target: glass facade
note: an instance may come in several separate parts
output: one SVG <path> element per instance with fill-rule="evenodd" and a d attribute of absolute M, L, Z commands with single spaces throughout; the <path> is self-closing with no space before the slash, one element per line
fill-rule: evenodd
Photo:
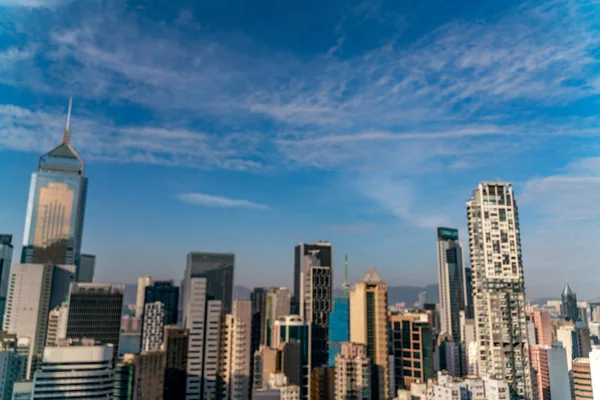
<path fill-rule="evenodd" d="M 6 303 L 6 299 L 8 291 L 8 283 L 10 275 L 10 270 L 12 259 L 12 254 L 13 248 L 11 235 L 0 235 L 0 323 L 3 323 L 4 312 Z"/>
<path fill-rule="evenodd" d="M 173 281 L 155 281 L 153 285 L 145 287 L 145 298 L 144 302 L 145 304 L 149 303 L 160 302 L 164 304 L 164 325 L 172 325 L 177 324 L 178 318 L 179 287 L 173 285 Z"/>
<path fill-rule="evenodd" d="M 329 321 L 330 325 L 329 330 L 329 352 L 328 365 L 332 367 L 335 366 L 335 356 L 341 353 L 341 343 L 349 341 L 349 297 L 335 297 L 333 301 L 333 311 L 330 315 Z"/>
<path fill-rule="evenodd" d="M 63 143 L 40 158 L 37 172 L 33 173 L 31 183 L 27 210 L 21 263 L 47 263 L 73 265 L 79 265 L 81 250 L 81 242 L 87 190 L 87 178 L 83 177 L 84 167 L 84 162 L 68 143 Z"/>
<path fill-rule="evenodd" d="M 223 313 L 231 313 L 233 297 L 233 281 L 235 257 L 234 253 L 219 253 L 189 252 L 187 259 L 186 277 L 189 279 L 194 278 L 207 278 L 207 292 L 210 299 L 222 301 L 223 309 Z"/>

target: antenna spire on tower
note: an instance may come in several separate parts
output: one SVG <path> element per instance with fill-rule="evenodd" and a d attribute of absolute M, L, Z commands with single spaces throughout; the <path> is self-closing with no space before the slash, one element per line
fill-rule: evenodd
<path fill-rule="evenodd" d="M 70 124 L 72 108 L 72 95 L 69 99 L 68 112 L 67 114 L 66 125 L 65 129 L 63 133 L 63 138 L 62 143 L 65 144 L 70 144 L 71 133 L 70 130 Z"/>

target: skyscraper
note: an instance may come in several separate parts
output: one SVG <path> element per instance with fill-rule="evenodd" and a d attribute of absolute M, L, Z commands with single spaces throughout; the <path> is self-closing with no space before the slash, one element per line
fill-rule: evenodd
<path fill-rule="evenodd" d="M 195 278 L 195 277 L 184 279 L 183 320 L 184 327 L 188 329 L 189 333 L 187 363 L 186 399 L 201 399 L 205 400 L 217 398 L 217 384 L 220 326 L 222 310 L 222 304 L 220 300 L 211 300 L 208 291 L 207 277 Z"/>
<path fill-rule="evenodd" d="M 144 310 L 145 298 L 145 291 L 146 287 L 152 284 L 152 278 L 148 275 L 143 275 L 138 278 L 137 287 L 136 300 L 136 304 L 135 317 L 141 319 Z"/>
<path fill-rule="evenodd" d="M 471 268 L 465 268 L 465 287 L 466 291 L 465 304 L 465 315 L 467 319 L 474 319 L 473 292 L 473 272 Z"/>
<path fill-rule="evenodd" d="M 231 313 L 233 296 L 233 287 L 235 256 L 233 253 L 190 252 L 187 256 L 186 279 L 197 278 L 207 278 L 207 295 L 214 300 L 220 300 L 222 303 L 222 313 Z"/>
<path fill-rule="evenodd" d="M 565 351 L 562 347 L 560 343 L 555 342 L 551 346 L 545 345 L 532 345 L 530 350 L 531 354 L 532 372 L 534 377 L 533 384 L 537 389 L 537 400 L 568 399 L 571 397 L 570 384 Z"/>
<path fill-rule="evenodd" d="M 301 269 L 300 274 L 298 304 L 301 316 L 311 327 L 311 366 L 314 368 L 328 365 L 329 351 L 328 341 L 329 337 L 329 314 L 332 310 L 332 254 L 332 248 L 330 243 L 319 243 L 309 245 L 301 244 L 296 247 L 296 256 L 300 255 L 299 265 Z"/>
<path fill-rule="evenodd" d="M 21 262 L 26 263 L 47 263 L 67 265 L 79 265 L 80 260 L 82 235 L 88 181 L 84 176 L 85 163 L 71 145 L 70 117 L 71 113 L 71 102 L 70 100 L 66 127 L 63 133 L 63 138 L 61 144 L 39 158 L 37 172 L 32 174 L 25 226 Z"/>
<path fill-rule="evenodd" d="M 387 315 L 387 284 L 382 281 L 377 271 L 373 269 L 365 272 L 362 279 L 350 292 L 350 342 L 366 345 L 367 356 L 372 362 L 371 384 L 371 395 L 373 399 L 386 398 L 389 392 L 388 332 Z"/>
<path fill-rule="evenodd" d="M 94 278 L 95 270 L 96 256 L 88 254 L 81 254 L 80 264 L 77 270 L 77 281 L 84 283 L 92 283 Z"/>
<path fill-rule="evenodd" d="M 349 315 L 349 308 L 350 304 L 349 297 L 348 270 L 348 259 L 346 255 L 345 260 L 345 276 L 343 285 L 344 295 L 339 297 L 334 297 L 333 302 L 333 310 L 330 314 L 329 321 L 329 355 L 328 364 L 331 368 L 335 366 L 335 356 L 341 352 L 341 344 L 350 340 L 349 335 L 350 324 Z"/>
<path fill-rule="evenodd" d="M 534 325 L 535 329 L 536 343 L 543 345 L 552 345 L 552 327 L 550 317 L 550 313 L 546 310 L 535 310 L 530 314 L 533 320 Z"/>
<path fill-rule="evenodd" d="M 574 400 L 590 400 L 594 399 L 590 362 L 589 358 L 585 357 L 573 359 L 573 366 L 572 375 Z"/>
<path fill-rule="evenodd" d="M 438 265 L 441 328 L 443 333 L 450 336 L 453 340 L 458 341 L 460 335 L 459 316 L 459 312 L 465 310 L 466 298 L 465 272 L 464 267 L 462 245 L 458 239 L 458 230 L 449 228 L 439 227 L 437 231 Z"/>
<path fill-rule="evenodd" d="M 310 392 L 310 373 L 312 369 L 311 365 L 310 348 L 310 326 L 298 315 L 281 316 L 275 323 L 275 340 L 274 347 L 281 349 L 281 356 L 282 370 L 289 379 L 291 383 L 301 387 L 301 399 L 307 399 Z"/>
<path fill-rule="evenodd" d="M 264 344 L 265 326 L 265 314 L 266 294 L 264 288 L 256 288 L 251 292 L 252 312 L 252 320 L 251 343 L 251 353 L 252 366 L 251 370 L 250 381 L 254 387 L 255 378 L 254 377 L 255 372 L 254 361 L 255 354 L 262 344 Z"/>
<path fill-rule="evenodd" d="M 251 335 L 252 304 L 250 300 L 233 300 L 233 306 L 232 313 L 224 315 L 221 330 L 219 361 L 219 365 L 220 399 L 227 400 L 249 400 L 251 391 L 250 370 L 251 372 L 251 359 L 250 355 Z"/>
<path fill-rule="evenodd" d="M 577 305 L 577 299 L 576 295 L 572 290 L 567 283 L 561 295 L 561 315 L 565 317 L 574 323 L 578 320 L 579 311 Z"/>
<path fill-rule="evenodd" d="M 294 291 L 293 295 L 297 304 L 300 306 L 301 276 L 311 258 L 307 258 L 306 256 L 312 255 L 319 260 L 319 265 L 333 267 L 333 249 L 331 243 L 327 242 L 316 242 L 308 244 L 306 243 L 301 243 L 295 247 L 294 256 Z M 293 313 L 301 314 L 300 310 L 292 310 Z"/>
<path fill-rule="evenodd" d="M 63 399 L 75 396 L 84 399 L 112 399 L 114 382 L 112 361 L 113 351 L 111 345 L 98 345 L 90 341 L 65 341 L 58 346 L 49 346 L 44 349 L 43 361 L 40 370 L 35 373 L 33 394 L 32 399 Z"/>
<path fill-rule="evenodd" d="M 179 287 L 173 285 L 173 281 L 169 280 L 170 281 L 154 281 L 145 287 L 144 302 L 145 303 L 161 302 L 164 307 L 164 319 L 163 321 L 164 325 L 170 325 L 177 324 L 178 320 Z"/>
<path fill-rule="evenodd" d="M 8 294 L 8 285 L 12 260 L 13 245 L 12 244 L 12 235 L 0 234 L 0 324 L 2 324 L 4 317 L 7 294 Z"/>
<path fill-rule="evenodd" d="M 186 389 L 186 381 L 187 359 L 189 340 L 189 330 L 174 325 L 170 325 L 165 327 L 164 332 L 164 341 L 166 356 L 166 361 L 164 385 L 164 399 L 185 399 Z"/>
<path fill-rule="evenodd" d="M 290 315 L 290 302 L 291 298 L 289 290 L 284 287 L 275 287 L 270 289 L 265 293 L 264 316 L 264 336 L 262 343 L 272 347 L 274 330 L 274 323 L 280 317 L 286 315 Z"/>
<path fill-rule="evenodd" d="M 150 351 L 133 354 L 125 354 L 123 358 L 123 363 L 132 365 L 133 374 L 132 385 L 132 395 L 131 399 L 163 399 L 164 381 L 164 374 L 166 362 L 166 355 L 164 351 Z"/>
<path fill-rule="evenodd" d="M 163 342 L 165 311 L 164 303 L 158 301 L 150 303 L 146 303 L 144 309 L 142 329 L 141 340 L 141 345 L 140 347 L 142 352 L 156 351 L 161 349 Z"/>
<path fill-rule="evenodd" d="M 479 375 L 499 376 L 507 380 L 516 395 L 532 398 L 532 389 L 525 307 L 525 296 L 518 212 L 511 183 L 483 182 L 474 191 L 472 197 L 467 203 L 471 264 L 473 271 L 474 306 L 479 360 L 478 359 Z"/>
<path fill-rule="evenodd" d="M 119 354 L 119 340 L 124 288 L 123 285 L 117 285 L 93 283 L 72 283 L 68 304 L 68 312 L 66 337 L 73 339 L 93 339 L 102 344 L 110 344 L 114 353 L 113 359 L 117 361 Z"/>
<path fill-rule="evenodd" d="M 335 400 L 346 400 L 350 399 L 363 400 L 369 400 L 375 397 L 371 397 L 371 386 L 370 361 L 366 353 L 366 345 L 347 342 L 341 344 L 341 353 L 335 356 Z"/>

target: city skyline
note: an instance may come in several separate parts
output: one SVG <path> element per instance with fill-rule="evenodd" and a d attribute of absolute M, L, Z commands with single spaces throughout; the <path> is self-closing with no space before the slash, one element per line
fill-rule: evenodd
<path fill-rule="evenodd" d="M 497 178 L 513 183 L 519 203 L 526 297 L 558 297 L 567 281 L 583 300 L 597 297 L 594 255 L 600 191 L 600 172 L 596 134 L 595 75 L 590 54 L 599 47 L 595 28 L 590 25 L 598 11 L 573 5 L 509 2 L 479 6 L 457 4 L 450 10 L 434 0 L 422 8 L 371 2 L 348 3 L 339 8 L 307 3 L 302 13 L 289 6 L 273 21 L 268 3 L 254 10 L 249 21 L 241 11 L 224 17 L 218 7 L 181 2 L 144 9 L 121 8 L 118 1 L 95 1 L 83 7 L 76 2 L 44 0 L 25 2 L 0 0 L 9 28 L 0 32 L 0 163 L 10 190 L 0 205 L 0 232 L 13 235 L 13 263 L 21 252 L 29 182 L 38 157 L 60 143 L 69 95 L 75 96 L 71 140 L 85 162 L 89 184 L 82 252 L 97 255 L 96 276 L 100 282 L 133 282 L 144 273 L 160 279 L 180 279 L 189 251 L 234 252 L 237 264 L 235 285 L 292 287 L 293 247 L 302 242 L 331 241 L 338 255 L 350 255 L 350 282 L 357 282 L 369 265 L 377 268 L 389 285 L 436 283 L 435 227 L 458 228 L 460 238 L 467 238 L 465 204 L 475 184 Z M 334 259 L 334 287 L 340 287 L 343 275 L 342 257 Z M 161 18 L 171 25 L 160 32 L 151 27 Z M 241 10 L 252 11 L 250 4 L 242 1 Z M 420 81 L 421 73 L 431 76 L 431 82 Z M 214 66 L 231 80 L 217 77 Z M 309 25 L 309 14 L 320 22 Z"/>

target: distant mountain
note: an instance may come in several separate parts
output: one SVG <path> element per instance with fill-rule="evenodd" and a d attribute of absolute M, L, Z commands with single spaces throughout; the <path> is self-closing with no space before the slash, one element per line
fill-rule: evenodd
<path fill-rule="evenodd" d="M 403 302 L 408 306 L 411 306 L 418 301 L 419 293 L 425 290 L 428 303 L 437 303 L 439 299 L 438 287 L 437 283 L 423 287 L 407 286 L 388 286 L 388 301 L 390 305 Z M 252 289 L 240 285 L 236 285 L 234 288 L 234 299 L 249 299 Z M 343 289 L 339 288 L 334 288 L 334 296 L 343 296 Z"/>

